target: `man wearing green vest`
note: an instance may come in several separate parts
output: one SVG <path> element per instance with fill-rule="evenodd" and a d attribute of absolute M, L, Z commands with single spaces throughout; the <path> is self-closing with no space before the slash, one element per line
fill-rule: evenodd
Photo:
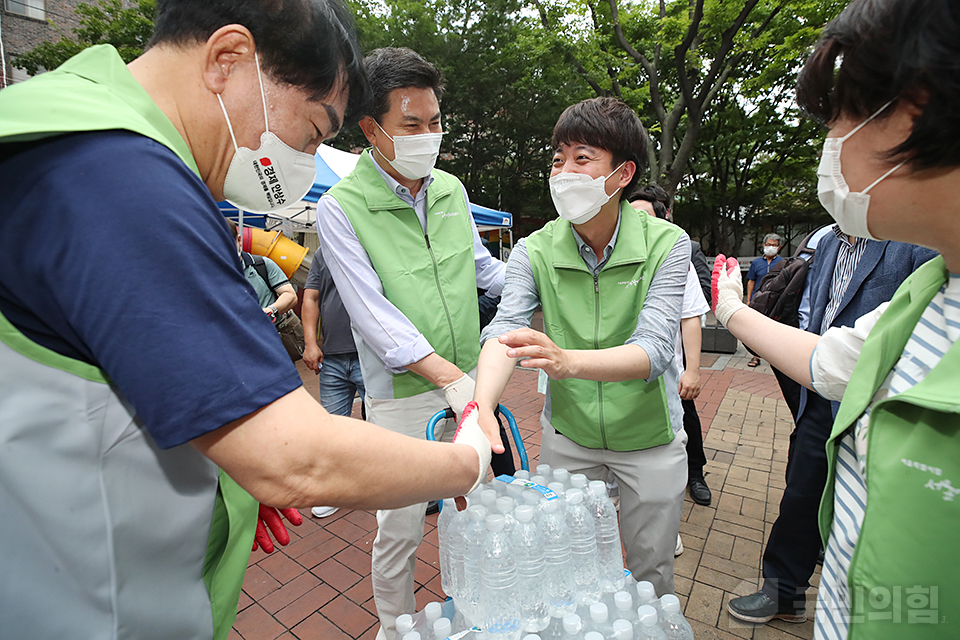
<path fill-rule="evenodd" d="M 475 369 L 479 352 L 478 287 L 494 297 L 501 293 L 505 265 L 491 256 L 480 242 L 463 185 L 454 176 L 434 168 L 442 136 L 439 99 L 442 88 L 439 70 L 409 49 L 387 48 L 374 51 L 363 62 L 373 89 L 373 107 L 359 123 L 373 148 L 364 152 L 352 173 L 332 187 L 318 202 L 317 225 L 324 256 L 352 322 L 366 391 L 367 420 L 392 431 L 423 439 L 429 417 L 449 406 L 460 416 L 473 395 L 474 382 L 469 374 Z M 415 611 L 414 576 L 417 549 L 423 535 L 426 504 L 377 512 L 378 530 L 372 553 L 372 586 L 381 626 L 378 637 L 396 640 L 395 617 Z M 453 436 L 452 420 L 439 423 L 436 440 Z"/>
<path fill-rule="evenodd" d="M 621 100 L 595 97 L 567 108 L 555 126 L 552 143 L 555 151 L 550 182 L 551 195 L 560 217 L 517 244 L 509 259 L 502 301 L 494 321 L 484 330 L 475 398 L 484 432 L 496 443 L 497 424 L 492 413 L 517 363 L 546 371 L 550 381 L 542 415 L 541 462 L 603 481 L 612 470 L 620 485 L 620 523 L 627 565 L 637 579 L 651 581 L 659 594 L 674 592 L 673 562 L 687 473 L 677 367 L 674 351 L 690 254 L 690 239 L 675 225 L 634 210 L 625 199 L 646 167 L 645 137 L 637 115 Z M 528 328 L 538 304 L 542 305 L 545 334 Z"/>
<path fill-rule="evenodd" d="M 232 624 L 257 522 L 258 502 L 279 507 L 307 507 L 320 503 L 357 508 L 395 507 L 465 493 L 486 473 L 490 448 L 422 442 L 326 413 L 308 393 L 242 271 L 235 243 L 215 202 L 225 198 L 250 211 L 272 211 L 300 198 L 314 182 L 316 146 L 341 128 L 349 100 L 362 102 L 368 92 L 350 16 L 339 0 L 297 0 L 281 5 L 263 0 L 160 0 L 155 33 L 145 54 L 127 65 L 109 45 L 89 48 L 54 70 L 0 92 L 0 235 L 13 241 L 0 256 L 0 535 L 11 552 L 0 554 L 0 636 L 13 638 L 226 639 Z"/>

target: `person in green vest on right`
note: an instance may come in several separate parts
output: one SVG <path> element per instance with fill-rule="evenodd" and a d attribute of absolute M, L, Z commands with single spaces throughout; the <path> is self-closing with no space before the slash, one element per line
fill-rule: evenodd
<path fill-rule="evenodd" d="M 503 296 L 495 319 L 483 332 L 475 400 L 481 409 L 480 423 L 491 442 L 498 443 L 494 410 L 518 360 L 522 365 L 542 369 L 550 378 L 542 416 L 541 462 L 603 481 L 612 470 L 620 487 L 620 522 L 627 566 L 637 580 L 651 581 L 659 594 L 674 593 L 674 558 L 687 475 L 683 414 L 678 389 L 679 373 L 674 353 L 690 256 L 690 239 L 679 227 L 634 209 L 626 200 L 646 166 L 646 137 L 636 113 L 621 100 L 595 97 L 565 109 L 553 131 L 554 158 L 549 188 L 559 217 L 517 244 L 510 256 Z M 542 305 L 545 334 L 528 328 L 538 304 Z"/>
<path fill-rule="evenodd" d="M 718 256 L 714 270 L 714 306 L 717 320 L 773 366 L 828 400 L 841 401 L 826 446 L 827 468 L 825 488 L 820 504 L 820 534 L 826 551 L 817 596 L 815 639 L 828 640 L 956 639 L 960 617 L 960 561 L 954 545 L 960 528 L 960 397 L 956 388 L 960 377 L 960 157 L 960 6 L 953 0 L 855 0 L 826 27 L 798 79 L 797 103 L 828 128 L 817 173 L 819 200 L 844 234 L 860 238 L 906 242 L 937 250 L 940 254 L 915 269 L 890 299 L 855 320 L 852 326 L 833 326 L 820 335 L 783 325 L 744 305 L 737 261 Z"/>

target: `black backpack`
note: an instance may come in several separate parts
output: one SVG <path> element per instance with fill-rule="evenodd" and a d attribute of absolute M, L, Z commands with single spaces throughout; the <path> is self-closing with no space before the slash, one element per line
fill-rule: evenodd
<path fill-rule="evenodd" d="M 785 258 L 772 267 L 760 281 L 749 304 L 750 307 L 779 322 L 795 327 L 799 327 L 799 309 L 809 268 L 814 258 L 815 249 L 806 246 L 816 230 L 805 237 L 792 257 Z M 810 259 L 804 259 L 805 254 Z"/>

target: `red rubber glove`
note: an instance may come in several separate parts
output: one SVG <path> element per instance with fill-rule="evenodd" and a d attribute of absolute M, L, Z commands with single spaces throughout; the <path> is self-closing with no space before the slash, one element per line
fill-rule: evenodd
<path fill-rule="evenodd" d="M 711 279 L 712 297 L 712 311 L 719 322 L 725 326 L 732 315 L 746 306 L 743 302 L 743 291 L 739 263 L 735 258 L 728 258 L 722 254 L 716 257 Z"/>
<path fill-rule="evenodd" d="M 283 546 L 289 544 L 290 538 L 282 519 L 281 514 L 294 526 L 299 526 L 303 521 L 302 517 L 296 509 L 277 509 L 260 504 L 258 521 L 252 550 L 255 551 L 259 547 L 268 554 L 274 552 L 274 546 L 267 531 L 268 527 L 279 545 Z"/>

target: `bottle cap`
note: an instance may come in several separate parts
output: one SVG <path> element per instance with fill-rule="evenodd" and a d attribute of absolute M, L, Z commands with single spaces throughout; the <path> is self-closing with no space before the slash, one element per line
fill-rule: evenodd
<path fill-rule="evenodd" d="M 614 620 L 613 627 L 615 640 L 631 640 L 633 637 L 633 625 L 628 620 L 622 619 Z"/>
<path fill-rule="evenodd" d="M 530 478 L 530 472 L 527 470 L 520 469 L 522 470 L 518 470 L 514 473 L 514 477 L 518 479 L 527 480 Z"/>
<path fill-rule="evenodd" d="M 599 623 L 606 622 L 608 618 L 608 610 L 606 604 L 601 602 L 599 603 L 590 604 L 590 616 L 593 621 Z"/>
<path fill-rule="evenodd" d="M 636 586 L 639 602 L 645 604 L 656 600 L 657 598 L 655 590 L 652 584 L 648 581 L 639 581 Z"/>
<path fill-rule="evenodd" d="M 424 610 L 428 623 L 435 621 L 441 617 L 442 613 L 442 606 L 440 602 L 435 601 L 425 604 Z"/>
<path fill-rule="evenodd" d="M 532 521 L 534 514 L 534 507 L 527 504 L 517 506 L 514 512 L 514 516 L 518 522 L 524 523 Z"/>
<path fill-rule="evenodd" d="M 589 490 L 593 495 L 600 496 L 607 496 L 606 484 L 602 481 L 596 480 L 598 481 L 591 481 L 588 486 Z"/>
<path fill-rule="evenodd" d="M 563 483 L 565 484 L 569 482 L 570 474 L 566 469 L 557 469 L 553 471 L 553 477 L 554 481 Z"/>
<path fill-rule="evenodd" d="M 579 634 L 582 628 L 582 623 L 579 615 L 575 614 L 571 614 L 563 618 L 563 627 L 565 632 L 569 635 L 574 635 Z"/>
<path fill-rule="evenodd" d="M 630 593 L 625 591 L 619 591 L 614 594 L 614 602 L 617 609 L 623 611 L 632 609 L 632 597 Z"/>
<path fill-rule="evenodd" d="M 481 505 L 475 505 L 468 508 L 467 513 L 470 521 L 483 521 L 487 514 L 487 510 L 485 506 Z"/>
<path fill-rule="evenodd" d="M 433 627 L 434 633 L 437 640 L 444 640 L 450 636 L 452 631 L 452 625 L 451 620 L 442 617 L 433 622 Z"/>
<path fill-rule="evenodd" d="M 421 636 L 419 632 L 415 631 L 411 631 L 403 635 L 402 640 L 421 640 Z"/>
<path fill-rule="evenodd" d="M 402 636 L 412 631 L 414 626 L 413 620 L 411 614 L 402 614 L 396 618 L 395 624 L 398 632 Z"/>
<path fill-rule="evenodd" d="M 584 640 L 604 640 L 603 636 L 600 632 L 592 631 L 585 634 Z"/>
<path fill-rule="evenodd" d="M 582 490 L 575 488 L 570 488 L 566 493 L 566 499 L 568 503 L 574 505 L 578 504 L 582 504 L 584 496 Z"/>
<path fill-rule="evenodd" d="M 497 494 L 495 490 L 491 489 L 484 489 L 481 493 L 480 497 L 481 499 L 481 503 L 488 508 L 492 508 L 497 498 Z"/>
<path fill-rule="evenodd" d="M 647 605 L 642 605 L 637 609 L 639 624 L 649 627 L 656 626 L 658 623 L 656 610 L 653 606 Z"/>
<path fill-rule="evenodd" d="M 676 595 L 670 594 L 666 594 L 660 598 L 661 608 L 664 614 L 672 614 L 680 612 L 680 605 L 679 600 Z"/>
<path fill-rule="evenodd" d="M 578 473 L 570 475 L 570 480 L 573 487 L 580 488 L 586 487 L 588 483 L 587 477 L 583 474 Z"/>
<path fill-rule="evenodd" d="M 547 477 L 551 476 L 552 472 L 552 467 L 548 464 L 539 464 L 536 469 L 537 474 L 542 476 Z"/>
<path fill-rule="evenodd" d="M 542 508 L 543 512 L 548 514 L 556 512 L 559 508 L 559 500 L 548 500 L 542 504 Z"/>
<path fill-rule="evenodd" d="M 548 486 L 549 489 L 553 491 L 558 495 L 563 495 L 565 490 L 564 486 L 562 482 L 551 482 Z"/>
<path fill-rule="evenodd" d="M 505 517 L 501 514 L 493 514 L 487 516 L 485 521 L 487 531 L 496 532 L 502 531 L 505 525 Z"/>
<path fill-rule="evenodd" d="M 512 514 L 516 505 L 515 500 L 509 496 L 498 497 L 496 501 L 496 508 L 499 513 L 505 515 Z"/>

